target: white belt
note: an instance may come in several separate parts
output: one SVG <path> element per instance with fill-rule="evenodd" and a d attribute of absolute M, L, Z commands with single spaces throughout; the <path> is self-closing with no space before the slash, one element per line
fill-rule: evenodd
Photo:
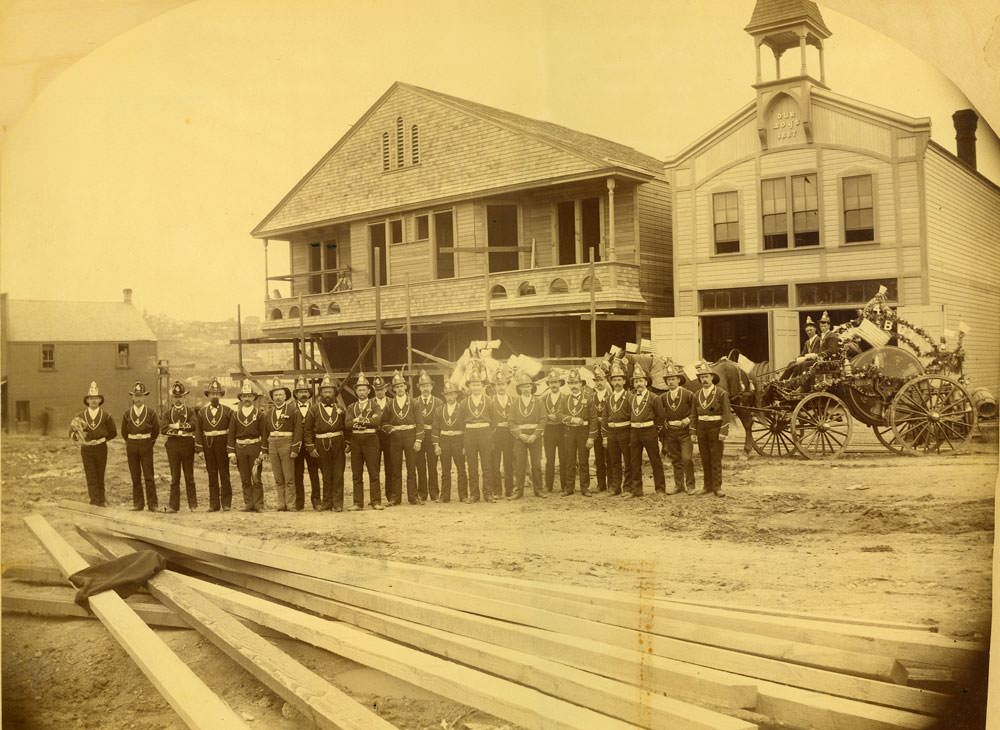
<path fill-rule="evenodd" d="M 237 439 L 236 440 L 237 445 L 243 446 L 255 444 L 261 441 L 260 437 L 253 438 Z"/>
<path fill-rule="evenodd" d="M 466 423 L 466 429 L 478 429 L 487 428 L 491 425 L 488 423 L 477 422 L 473 423 Z"/>
<path fill-rule="evenodd" d="M 623 422 L 608 422 L 607 425 L 610 428 L 626 428 L 630 426 L 630 422 L 625 421 Z"/>
<path fill-rule="evenodd" d="M 642 422 L 632 422 L 630 427 L 637 428 L 649 427 L 654 425 L 654 421 L 644 421 Z"/>
<path fill-rule="evenodd" d="M 129 439 L 136 440 L 146 440 L 151 438 L 151 434 L 147 433 L 143 433 L 141 434 L 130 434 L 126 437 Z"/>
<path fill-rule="evenodd" d="M 393 432 L 400 431 L 404 431 L 411 430 L 415 429 L 415 424 L 407 424 L 405 425 L 392 425 L 391 428 Z"/>
<path fill-rule="evenodd" d="M 351 432 L 356 435 L 363 434 L 372 434 L 376 433 L 375 429 L 366 428 L 364 429 L 355 429 Z"/>
<path fill-rule="evenodd" d="M 81 445 L 88 446 L 97 445 L 105 443 L 107 441 L 106 437 L 94 440 L 86 441 L 81 442 Z"/>
<path fill-rule="evenodd" d="M 709 415 L 705 416 L 699 414 L 698 419 L 702 421 L 722 421 L 722 415 Z"/>
<path fill-rule="evenodd" d="M 528 429 L 533 430 L 537 429 L 538 425 L 537 423 L 535 424 L 518 424 L 517 427 L 521 429 Z"/>
<path fill-rule="evenodd" d="M 501 423 L 497 423 L 496 426 L 501 427 L 507 427 L 509 426 L 509 422 L 499 422 Z"/>
<path fill-rule="evenodd" d="M 668 420 L 666 425 L 673 427 L 680 427 L 684 425 L 682 420 Z"/>
<path fill-rule="evenodd" d="M 315 438 L 326 439 L 342 436 L 344 432 L 340 431 L 333 431 L 335 432 L 330 432 L 318 434 L 315 434 Z"/>
<path fill-rule="evenodd" d="M 228 435 L 228 430 L 216 430 L 214 431 L 209 431 L 203 432 L 203 435 L 212 437 L 217 436 L 223 436 Z"/>
<path fill-rule="evenodd" d="M 434 427 L 431 425 L 424 425 L 424 429 L 426 430 L 430 430 Z"/>
<path fill-rule="evenodd" d="M 269 436 L 288 436 L 288 437 L 292 436 L 292 432 L 290 431 L 272 431 Z"/>
<path fill-rule="evenodd" d="M 443 436 L 459 436 L 463 434 L 463 431 L 459 430 L 441 430 L 440 433 Z"/>

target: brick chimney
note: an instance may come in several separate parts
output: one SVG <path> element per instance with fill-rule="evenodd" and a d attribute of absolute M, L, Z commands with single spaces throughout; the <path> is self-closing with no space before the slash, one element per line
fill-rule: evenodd
<path fill-rule="evenodd" d="M 975 133 L 977 128 L 978 116 L 972 109 L 964 109 L 955 112 L 952 117 L 956 132 L 957 158 L 975 171 L 977 166 L 976 157 L 976 140 Z"/>
<path fill-rule="evenodd" d="M 130 288 L 124 288 L 123 291 L 123 300 L 125 304 L 132 304 L 132 298 L 133 290 Z"/>

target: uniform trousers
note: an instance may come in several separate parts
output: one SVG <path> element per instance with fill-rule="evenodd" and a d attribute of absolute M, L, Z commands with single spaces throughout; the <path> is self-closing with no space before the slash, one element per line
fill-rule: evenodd
<path fill-rule="evenodd" d="M 598 434 L 594 439 L 594 443 L 593 447 L 597 488 L 597 492 L 603 492 L 607 490 L 606 444 L 604 435 Z"/>
<path fill-rule="evenodd" d="M 606 446 L 606 463 L 608 488 L 613 495 L 621 494 L 623 490 L 631 490 L 632 486 L 631 475 L 631 464 L 630 427 L 609 427 L 605 440 Z"/>
<path fill-rule="evenodd" d="M 367 470 L 369 482 L 369 499 L 371 505 L 381 504 L 381 489 L 379 473 L 379 444 L 376 433 L 356 434 L 351 437 L 351 463 L 353 486 L 353 497 L 354 505 L 360 508 L 365 507 L 364 496 L 364 471 Z"/>
<path fill-rule="evenodd" d="M 674 489 L 678 491 L 695 491 L 695 479 L 693 459 L 693 447 L 688 426 L 669 426 L 665 427 L 663 439 L 663 448 L 673 468 Z"/>
<path fill-rule="evenodd" d="M 721 490 L 722 480 L 721 462 L 724 443 L 719 437 L 722 424 L 715 422 L 709 425 L 699 421 L 696 428 L 697 437 L 703 472 L 703 488 L 710 492 L 717 492 Z"/>
<path fill-rule="evenodd" d="M 389 434 L 379 430 L 377 434 L 379 442 L 379 455 L 381 459 L 384 477 L 383 482 L 385 490 L 385 502 L 390 504 L 393 502 L 390 491 L 392 482 L 392 477 L 390 439 Z"/>
<path fill-rule="evenodd" d="M 318 460 L 304 449 L 293 459 L 294 465 L 295 497 L 294 506 L 297 511 L 303 509 L 305 501 L 304 480 L 306 468 L 308 470 L 311 489 L 311 503 L 314 508 L 318 506 L 321 498 L 320 494 L 321 482 L 318 465 Z M 377 470 L 377 460 L 378 454 L 376 441 L 376 448 L 375 457 Z"/>
<path fill-rule="evenodd" d="M 236 461 L 241 480 L 244 508 L 259 511 L 263 511 L 263 488 L 262 483 L 254 478 L 255 463 L 261 452 L 261 444 L 236 445 Z"/>
<path fill-rule="evenodd" d="M 452 479 L 451 474 L 453 465 L 457 473 L 458 500 L 463 501 L 468 498 L 466 463 L 464 451 L 464 435 L 442 435 L 438 438 L 441 451 L 440 459 L 441 465 L 441 483 L 440 502 L 451 502 L 451 495 Z"/>
<path fill-rule="evenodd" d="M 493 443 L 492 476 L 496 489 L 497 496 L 511 496 L 513 492 L 514 478 L 514 437 L 507 426 L 498 426 L 494 433 Z M 501 480 L 501 463 L 502 461 L 503 475 Z"/>
<path fill-rule="evenodd" d="M 283 511 L 294 508 L 296 496 L 294 477 L 294 468 L 291 453 L 292 436 L 270 436 L 269 441 L 269 453 L 272 472 L 275 484 L 276 509 Z"/>
<path fill-rule="evenodd" d="M 536 438 L 532 443 L 526 443 L 519 437 L 514 439 L 515 473 L 514 480 L 516 497 L 523 497 L 528 463 L 530 461 L 531 482 L 534 495 L 539 497 L 542 493 L 542 475 L 541 464 L 542 442 L 540 438 Z"/>
<path fill-rule="evenodd" d="M 211 510 L 217 510 L 221 507 L 228 510 L 232 503 L 232 490 L 226 440 L 224 436 L 207 436 L 205 442 L 204 455 L 209 485 L 209 506 Z"/>
<path fill-rule="evenodd" d="M 647 454 L 653 473 L 655 492 L 665 492 L 665 481 L 657 433 L 655 426 L 648 426 L 640 428 L 630 428 L 630 441 L 632 489 L 632 494 L 638 497 L 643 495 L 642 472 L 642 462 L 643 450 Z"/>
<path fill-rule="evenodd" d="M 589 463 L 589 450 L 586 444 L 589 434 L 588 426 L 566 425 L 564 429 L 564 454 L 566 458 L 566 480 L 561 480 L 562 494 L 574 494 L 576 477 L 579 473 L 580 492 L 585 495 L 589 493 L 590 476 Z"/>
<path fill-rule="evenodd" d="M 158 503 L 153 466 L 153 443 L 149 440 L 128 440 L 126 444 L 126 455 L 132 483 L 133 506 L 139 509 L 147 506 L 150 511 L 155 511 L 158 507 Z M 145 485 L 145 498 L 143 491 L 143 481 Z"/>
<path fill-rule="evenodd" d="M 89 504 L 97 506 L 105 506 L 106 502 L 105 487 L 105 475 L 107 459 L 107 443 L 101 443 L 91 446 L 81 446 L 81 457 L 83 464 L 88 492 Z"/>
<path fill-rule="evenodd" d="M 493 428 L 466 429 L 464 437 L 465 456 L 468 470 L 469 498 L 474 502 L 480 501 L 481 496 L 486 501 L 492 501 L 494 492 L 491 468 L 493 460 Z M 482 474 L 482 492 L 480 495 L 479 478 L 480 467 Z"/>
<path fill-rule="evenodd" d="M 322 492 L 318 508 L 325 510 L 336 509 L 343 510 L 344 474 L 346 462 L 345 449 L 345 442 L 343 434 L 329 438 L 322 438 L 317 436 L 315 440 L 315 448 L 319 454 L 318 463 L 322 478 Z"/>
<path fill-rule="evenodd" d="M 197 506 L 197 497 L 194 479 L 194 458 L 195 446 L 193 438 L 181 436 L 167 436 L 165 446 L 171 477 L 169 499 L 169 506 L 176 511 L 180 506 L 180 485 L 181 473 L 183 470 L 187 501 L 190 509 L 194 510 Z"/>
<path fill-rule="evenodd" d="M 406 463 L 406 487 L 407 499 L 410 504 L 415 504 L 417 500 L 416 481 L 416 453 L 414 449 L 415 435 L 415 429 L 393 431 L 389 436 L 389 466 L 391 470 L 391 476 L 387 491 L 387 499 L 390 505 L 401 505 L 403 482 L 402 471 L 404 456 Z M 430 444 L 426 444 L 426 448 L 431 448 Z"/>
<path fill-rule="evenodd" d="M 438 499 L 439 494 L 438 469 L 438 457 L 435 453 L 431 441 L 431 431 L 430 427 L 425 427 L 421 450 L 415 453 L 417 476 L 417 494 L 419 500 Z"/>
<path fill-rule="evenodd" d="M 553 492 L 556 456 L 558 455 L 560 470 L 560 483 L 561 489 L 565 489 L 568 480 L 568 476 L 565 451 L 565 430 L 563 424 L 546 424 L 544 428 L 543 443 L 545 458 L 545 492 Z"/>

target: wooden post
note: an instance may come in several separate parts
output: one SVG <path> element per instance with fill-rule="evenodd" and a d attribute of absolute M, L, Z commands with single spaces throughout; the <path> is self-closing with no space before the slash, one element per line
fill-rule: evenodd
<path fill-rule="evenodd" d="M 242 324 L 241 322 L 241 305 L 237 304 L 237 327 L 238 361 L 240 371 L 244 371 L 243 352 Z"/>
<path fill-rule="evenodd" d="M 300 338 L 299 350 L 303 359 L 306 354 L 306 344 L 304 328 L 304 322 L 303 299 L 301 292 L 298 296 L 299 322 Z M 304 363 L 302 363 L 303 367 L 298 369 L 304 369 Z"/>
<path fill-rule="evenodd" d="M 411 317 L 410 288 L 410 273 L 406 272 L 405 291 L 406 306 L 405 310 L 406 322 L 407 373 L 407 377 L 409 384 L 411 394 L 413 390 L 412 336 Z"/>
<path fill-rule="evenodd" d="M 269 272 L 268 239 L 264 239 L 263 243 L 264 249 L 265 280 L 265 302 L 269 301 L 270 297 L 270 293 L 269 288 L 270 284 L 269 277 Z"/>
<path fill-rule="evenodd" d="M 615 178 L 609 177 L 606 181 L 608 192 L 608 262 L 616 262 L 615 229 L 614 195 L 615 187 Z"/>
<path fill-rule="evenodd" d="M 487 255 L 486 266 L 486 270 L 484 274 L 485 290 L 485 322 L 486 340 L 488 341 L 492 339 L 491 307 L 491 297 L 489 281 L 488 257 Z"/>
<path fill-rule="evenodd" d="M 375 328 L 376 350 L 376 368 L 377 374 L 381 375 L 382 367 L 381 319 L 381 249 L 375 246 L 373 251 L 374 265 L 373 279 L 375 286 Z"/>
<path fill-rule="evenodd" d="M 596 359 L 597 355 L 596 328 L 596 296 L 594 250 L 591 246 L 589 250 L 590 303 L 590 329 L 591 357 Z"/>

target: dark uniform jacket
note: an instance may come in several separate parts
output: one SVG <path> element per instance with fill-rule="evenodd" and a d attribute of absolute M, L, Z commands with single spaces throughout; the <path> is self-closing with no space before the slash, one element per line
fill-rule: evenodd
<path fill-rule="evenodd" d="M 114 422 L 110 415 L 102 408 L 98 408 L 97 414 L 95 418 L 91 419 L 89 415 L 89 410 L 85 409 L 76 415 L 84 424 L 82 442 L 89 442 L 99 441 L 103 439 L 106 441 L 115 438 L 117 434 L 117 430 Z"/>
<path fill-rule="evenodd" d="M 413 399 L 419 412 L 423 425 L 423 438 L 426 443 L 437 443 L 438 431 L 436 427 L 437 420 L 437 413 L 444 404 L 442 400 L 431 394 L 428 398 L 428 402 L 425 404 L 423 395 L 419 395 Z"/>
<path fill-rule="evenodd" d="M 236 453 L 238 440 L 251 439 L 260 439 L 262 451 L 266 453 L 266 444 L 264 440 L 266 426 L 265 424 L 266 414 L 255 404 L 248 415 L 243 415 L 241 405 L 237 405 L 233 412 L 233 416 L 230 422 L 227 447 L 230 453 Z"/>
<path fill-rule="evenodd" d="M 440 438 L 460 436 L 464 434 L 465 424 L 465 410 L 461 402 L 456 402 L 451 413 L 449 415 L 447 403 L 442 403 L 441 407 L 435 414 L 436 421 L 434 431 Z"/>
<path fill-rule="evenodd" d="M 196 446 L 203 449 L 214 439 L 220 437 L 227 441 L 230 424 L 233 417 L 233 410 L 220 403 L 213 417 L 211 410 L 211 405 L 207 404 L 198 409 L 195 421 L 195 430 Z"/>
<path fill-rule="evenodd" d="M 166 436 L 187 437 L 196 437 L 197 415 L 197 410 L 186 405 L 172 406 L 163 412 L 162 419 L 161 433 Z"/>
<path fill-rule="evenodd" d="M 659 397 L 647 389 L 640 397 L 637 393 L 632 393 L 630 397 L 630 422 L 632 428 L 643 428 L 649 426 L 654 426 L 659 430 L 662 426 L 664 419 L 662 402 Z"/>
<path fill-rule="evenodd" d="M 154 443 L 160 432 L 159 422 L 156 413 L 151 409 L 144 406 L 141 417 L 136 418 L 133 408 L 129 407 L 122 418 L 121 433 L 126 442 L 133 441 Z M 130 436 L 141 436 L 147 434 L 148 438 L 129 439 Z"/>
<path fill-rule="evenodd" d="M 820 350 L 820 340 L 819 335 L 814 335 L 806 340 L 802 347 L 800 355 L 803 356 L 809 354 L 819 354 Z"/>
<path fill-rule="evenodd" d="M 480 404 L 474 405 L 472 395 L 467 396 L 460 405 L 463 411 L 463 415 L 466 431 L 475 430 L 487 430 L 491 431 L 497 422 L 497 417 L 493 398 L 483 393 Z"/>
<path fill-rule="evenodd" d="M 608 397 L 601 407 L 600 417 L 602 425 L 607 433 L 615 432 L 622 428 L 627 428 L 631 420 L 631 396 L 628 392 L 623 390 L 619 396 L 613 391 L 609 392 Z"/>
<path fill-rule="evenodd" d="M 424 424 L 419 405 L 413 397 L 407 395 L 401 407 L 394 396 L 389 398 L 381 415 L 381 429 L 386 433 L 392 433 L 396 431 L 410 430 L 414 431 L 416 440 L 422 440 L 424 436 Z"/>
<path fill-rule="evenodd" d="M 543 433 L 546 415 L 544 406 L 539 397 L 531 395 L 529 405 L 525 406 L 521 396 L 517 395 L 512 400 L 511 408 L 508 417 L 510 430 L 516 439 L 523 435 L 538 437 Z"/>
<path fill-rule="evenodd" d="M 304 448 L 310 452 L 317 450 L 316 443 L 321 434 L 338 434 L 342 436 L 347 428 L 346 414 L 335 401 L 330 405 L 328 414 L 327 408 L 321 401 L 317 401 L 310 408 L 303 425 L 303 438 Z M 322 440 L 326 441 L 326 436 Z"/>
<path fill-rule="evenodd" d="M 693 419 L 692 409 L 693 411 L 695 396 L 691 391 L 683 387 L 679 387 L 676 396 L 668 390 L 660 395 L 664 414 L 664 423 L 667 428 L 678 428 L 682 427 L 686 429 L 690 425 L 679 423 L 685 418 Z"/>
<path fill-rule="evenodd" d="M 840 352 L 840 343 L 838 335 L 831 331 L 821 335 L 819 350 L 820 354 L 825 355 L 838 355 Z"/>
<path fill-rule="evenodd" d="M 586 428 L 588 438 L 595 439 L 598 433 L 598 419 L 595 410 L 593 400 L 588 394 L 582 392 L 578 395 L 568 394 L 562 402 L 561 419 L 565 426 L 573 428 Z"/>
<path fill-rule="evenodd" d="M 561 392 L 557 394 L 555 402 L 553 403 L 551 391 L 547 391 L 539 396 L 543 406 L 545 414 L 545 425 L 562 424 L 562 412 L 564 402 L 567 396 Z"/>
<path fill-rule="evenodd" d="M 382 415 L 374 400 L 367 399 L 363 401 L 359 400 L 348 406 L 345 415 L 345 422 L 346 428 L 356 434 L 375 433 L 380 425 Z"/>
<path fill-rule="evenodd" d="M 280 407 L 276 406 L 269 411 L 265 419 L 265 431 L 264 438 L 266 451 L 269 447 L 271 433 L 288 433 L 291 439 L 291 450 L 298 451 L 302 444 L 304 428 L 304 423 L 298 409 L 293 403 L 286 401 Z"/>
<path fill-rule="evenodd" d="M 727 391 L 714 385 L 708 395 L 704 389 L 699 389 L 694 395 L 694 401 L 692 411 L 693 426 L 699 423 L 707 424 L 718 423 L 725 427 L 732 419 L 732 415 Z"/>

